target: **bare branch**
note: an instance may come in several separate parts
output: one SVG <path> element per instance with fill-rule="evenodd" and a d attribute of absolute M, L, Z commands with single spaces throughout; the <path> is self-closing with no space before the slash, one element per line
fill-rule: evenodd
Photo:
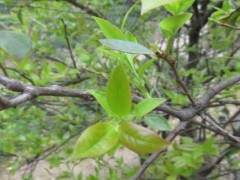
<path fill-rule="evenodd" d="M 14 107 L 20 104 L 34 99 L 38 97 L 39 96 L 50 96 L 69 97 L 75 97 L 83 99 L 88 101 L 92 101 L 94 99 L 93 98 L 87 91 L 83 90 L 68 89 L 60 86 L 55 85 L 50 87 L 39 87 L 30 85 L 26 85 L 19 81 L 13 80 L 7 77 L 1 76 L 0 77 L 0 84 L 4 85 L 9 90 L 17 92 L 21 92 L 22 94 L 16 97 L 9 100 L 4 100 L 3 102 L 3 98 L 1 98 L 1 102 L 0 111 L 11 107 Z M 4 102 L 6 103 L 1 103 Z"/>
<path fill-rule="evenodd" d="M 225 80 L 221 82 L 215 86 L 211 88 L 206 92 L 196 101 L 196 105 L 195 107 L 191 107 L 180 110 L 179 115 L 183 120 L 191 119 L 196 115 L 203 110 L 208 107 L 210 101 L 218 94 L 223 90 L 224 90 L 230 87 L 238 82 L 240 82 L 240 74 L 239 74 Z"/>
<path fill-rule="evenodd" d="M 183 90 L 185 94 L 188 98 L 193 106 L 195 106 L 195 103 L 186 86 L 182 80 L 181 79 L 176 68 L 177 61 L 163 52 L 161 51 L 156 53 L 157 57 L 164 59 L 169 65 L 171 68 L 174 74 L 176 81 L 180 86 Z"/>
<path fill-rule="evenodd" d="M 75 6 L 76 7 L 81 9 L 87 13 L 87 14 L 100 17 L 104 17 L 103 16 L 101 13 L 97 12 L 92 9 L 91 9 L 88 7 L 80 3 L 75 0 L 65 0 L 65 2 L 69 3 Z"/>
<path fill-rule="evenodd" d="M 200 114 L 199 114 L 201 118 L 205 120 L 210 124 L 216 129 L 224 136 L 229 138 L 230 139 L 235 142 L 240 143 L 240 138 L 232 135 L 224 129 L 218 125 L 218 124 L 213 121 L 213 119 L 210 119 L 212 118 L 203 113 L 202 113 Z"/>
<path fill-rule="evenodd" d="M 197 102 L 202 106 L 206 107 L 210 100 L 216 96 L 217 94 L 223 90 L 227 89 L 228 88 L 236 83 L 240 81 L 240 74 L 236 75 L 226 80 L 221 82 L 214 87 L 208 90 L 205 94 L 201 96 Z"/>

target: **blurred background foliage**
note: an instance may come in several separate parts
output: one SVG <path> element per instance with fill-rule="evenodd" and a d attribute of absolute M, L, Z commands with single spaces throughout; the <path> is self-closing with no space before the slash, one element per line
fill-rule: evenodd
<path fill-rule="evenodd" d="M 79 8 L 65 0 L 48 1 L 38 0 L 0 0 L 0 30 L 9 30 L 24 33 L 32 39 L 32 52 L 21 61 L 9 56 L 4 51 L 0 51 L 0 62 L 6 69 L 7 73 L 11 78 L 20 80 L 29 84 L 41 86 L 61 85 L 79 89 L 104 89 L 109 73 L 116 63 L 116 59 L 107 48 L 102 47 L 99 41 L 103 36 L 92 17 L 97 15 L 120 27 L 124 16 L 136 1 L 130 0 L 84 0 L 78 1 L 85 7 Z M 42 97 L 19 106 L 0 112 L 0 160 L 2 168 L 9 168 L 14 173 L 21 165 L 40 156 L 50 148 L 60 147 L 61 151 L 46 157 L 52 165 L 57 166 L 68 157 L 72 150 L 75 138 L 83 129 L 93 123 L 103 119 L 105 115 L 100 109 L 96 102 L 86 102 L 76 98 Z M 209 82 L 214 84 L 224 79 L 240 72 L 239 49 L 240 49 L 239 32 L 228 28 L 224 28 L 213 22 L 221 21 L 223 17 L 229 16 L 237 9 L 228 1 L 224 1 L 222 6 L 217 8 L 207 26 L 203 27 L 199 33 L 199 42 L 189 47 L 189 32 L 192 24 L 188 23 L 178 34 L 174 42 L 174 47 L 172 51 L 172 56 L 179 60 L 178 66 L 180 74 L 188 83 L 194 97 L 197 97 L 209 88 Z M 183 143 L 188 144 L 189 149 L 180 150 L 183 145 L 175 145 L 172 152 L 163 157 L 163 162 L 158 162 L 162 166 L 153 166 L 151 170 L 150 175 L 161 169 L 164 178 L 167 174 L 173 177 L 178 176 L 189 177 L 200 168 L 204 161 L 204 157 L 208 155 L 217 155 L 214 140 L 208 142 L 210 151 L 206 152 L 200 146 L 208 146 L 205 144 L 199 145 L 188 139 L 183 139 Z M 159 9 L 154 10 L 140 17 L 140 3 L 137 3 L 128 17 L 127 22 L 124 28 L 134 34 L 138 41 L 148 47 L 162 49 L 166 48 L 166 43 L 159 30 L 159 22 L 168 16 L 167 10 Z M 167 65 L 158 61 L 146 70 L 143 77 L 151 93 L 155 96 L 165 97 L 169 99 L 168 103 L 176 107 L 184 107 L 190 104 L 185 95 L 177 88 Z M 239 93 L 240 87 L 236 86 L 221 94 L 216 98 L 232 100 L 240 97 Z M 216 109 L 222 113 L 215 114 L 217 119 L 228 119 L 231 114 L 228 107 L 223 106 Z M 197 52 L 198 62 L 189 69 L 188 52 Z M 134 65 L 139 69 L 149 58 L 141 56 L 135 59 Z M 76 64 L 76 68 L 72 62 L 68 45 L 66 41 L 66 36 L 68 37 Z M 0 85 L 0 92 L 6 96 L 14 96 L 14 93 L 6 90 Z M 205 11 L 210 11 L 217 1 L 211 1 Z M 195 153 L 196 161 L 190 157 L 182 158 L 189 153 Z M 239 18 L 235 18 L 233 25 L 239 25 Z M 193 165 L 188 169 L 180 169 L 186 167 L 185 163 Z M 133 74 L 129 74 L 130 78 L 135 81 Z M 237 166 L 235 161 L 231 166 Z M 116 176 L 112 171 L 112 177 Z M 193 7 L 190 11 L 194 13 Z M 195 148 L 199 150 L 197 154 Z M 221 13 L 224 9 L 225 14 Z"/>

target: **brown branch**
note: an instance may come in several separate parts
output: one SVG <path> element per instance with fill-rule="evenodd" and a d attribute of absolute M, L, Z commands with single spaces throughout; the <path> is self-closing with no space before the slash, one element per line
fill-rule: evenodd
<path fill-rule="evenodd" d="M 227 131 L 221 127 L 216 123 L 214 121 L 211 117 L 206 115 L 207 114 L 201 113 L 198 115 L 204 120 L 214 127 L 217 131 L 218 129 L 219 134 L 222 134 L 222 136 L 226 137 L 233 141 L 233 142 L 240 143 L 240 137 L 238 137 L 234 136 Z"/>
<path fill-rule="evenodd" d="M 201 106 L 207 107 L 207 105 L 211 99 L 217 95 L 217 94 L 223 90 L 228 88 L 236 83 L 240 81 L 240 74 L 236 75 L 231 77 L 232 78 L 226 79 L 227 80 L 221 82 L 212 88 L 209 89 L 205 94 L 201 96 L 197 102 L 199 103 L 197 104 L 201 104 Z"/>
<path fill-rule="evenodd" d="M 34 99 L 38 97 L 39 96 L 49 96 L 70 97 L 75 97 L 83 99 L 87 101 L 91 101 L 94 99 L 93 98 L 88 92 L 84 90 L 80 90 L 70 89 L 55 85 L 50 87 L 41 87 L 29 85 L 26 85 L 19 81 L 14 80 L 7 77 L 1 76 L 0 77 L 0 84 L 4 85 L 9 90 L 17 92 L 21 92 L 22 94 L 9 100 L 1 98 L 0 105 L 0 111 L 11 107 L 14 107 L 20 104 Z"/>
<path fill-rule="evenodd" d="M 233 122 L 234 122 L 234 121 L 240 114 L 240 110 L 239 110 L 233 114 L 228 120 L 228 121 L 223 124 L 222 127 L 225 127 Z"/>
<path fill-rule="evenodd" d="M 94 16 L 103 17 L 103 14 L 100 13 L 92 9 L 91 9 L 88 7 L 80 3 L 75 0 L 65 0 L 65 2 L 66 2 L 73 5 L 78 8 L 79 8 L 84 11 L 88 14 Z"/>
<path fill-rule="evenodd" d="M 210 101 L 218 94 L 223 90 L 224 90 L 230 87 L 238 82 L 240 82 L 240 74 L 239 74 L 223 81 L 211 88 L 202 95 L 196 102 L 196 106 L 183 109 L 179 111 L 179 116 L 183 119 L 191 119 L 204 109 L 208 107 Z"/>
<path fill-rule="evenodd" d="M 240 101 L 236 100 L 237 101 L 233 100 L 231 101 L 229 100 L 220 100 L 212 102 L 211 103 L 208 107 L 217 107 L 221 106 L 230 105 L 240 106 Z"/>

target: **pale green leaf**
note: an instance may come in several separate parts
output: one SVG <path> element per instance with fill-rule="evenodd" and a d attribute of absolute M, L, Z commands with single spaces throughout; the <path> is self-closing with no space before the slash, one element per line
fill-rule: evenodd
<path fill-rule="evenodd" d="M 149 67 L 150 69 L 150 66 L 158 59 L 154 58 L 150 60 L 149 60 L 139 67 L 138 72 L 139 77 L 143 79 L 143 76 L 145 72 Z"/>
<path fill-rule="evenodd" d="M 120 65 L 116 67 L 111 74 L 107 87 L 107 101 L 110 108 L 112 112 L 116 115 L 120 117 L 128 115 L 130 113 L 132 105 L 131 95 L 131 91 L 127 77 L 122 66 L 123 65 Z"/>
<path fill-rule="evenodd" d="M 150 112 L 160 105 L 161 104 L 165 102 L 167 100 L 163 98 L 146 98 L 142 100 L 141 100 L 136 106 L 134 110 L 135 114 L 138 119 L 142 117 L 146 114 Z"/>
<path fill-rule="evenodd" d="M 169 125 L 168 120 L 163 117 L 164 116 L 158 115 L 154 115 L 153 114 L 146 116 L 144 119 L 144 121 L 148 126 L 149 127 L 152 129 L 154 129 L 156 131 L 169 131 L 171 130 L 171 126 Z"/>
<path fill-rule="evenodd" d="M 126 53 L 137 54 L 142 54 L 155 55 L 155 53 L 151 50 L 147 48 L 140 44 L 133 42 L 119 40 L 113 39 L 101 39 L 100 42 L 105 46 L 111 49 Z"/>
<path fill-rule="evenodd" d="M 119 141 L 118 134 L 115 128 L 112 124 L 105 122 L 101 123 L 98 123 L 88 128 L 82 133 L 77 142 L 73 152 L 71 156 L 71 158 L 84 158 L 97 157 L 102 155 L 106 153 L 115 146 L 118 142 Z"/>
<path fill-rule="evenodd" d="M 162 138 L 152 131 L 148 129 L 133 123 L 124 122 L 119 125 L 119 136 L 121 143 L 131 150 L 140 154 L 143 154 L 152 153 L 165 147 L 169 145 L 170 143 Z"/>
<path fill-rule="evenodd" d="M 185 1 L 183 0 L 141 0 L 142 3 L 141 14 L 142 15 L 147 12 L 155 8 L 171 3 L 176 2 Z"/>
<path fill-rule="evenodd" d="M 178 15 L 182 13 L 187 10 L 187 9 L 191 7 L 195 0 L 186 0 L 178 2 L 177 2 L 164 5 L 164 8 L 168 11 L 174 15 Z"/>
<path fill-rule="evenodd" d="M 175 35 L 178 30 L 192 17 L 192 14 L 190 13 L 186 13 L 184 14 L 179 15 L 175 16 L 172 16 L 163 20 L 160 24 L 160 28 L 165 38 L 169 39 L 170 38 Z"/>
<path fill-rule="evenodd" d="M 20 33 L 9 31 L 0 31 L 0 48 L 7 52 L 9 54 L 13 56 L 18 59 L 22 59 L 23 58 L 30 52 L 31 48 L 31 39 L 27 36 Z"/>
<path fill-rule="evenodd" d="M 124 34 L 118 27 L 114 25 L 110 22 L 106 20 L 96 17 L 94 17 L 94 21 L 95 20 L 102 31 L 106 38 L 111 39 L 119 39 L 124 40 L 126 39 Z"/>
<path fill-rule="evenodd" d="M 95 97 L 97 101 L 101 106 L 108 114 L 112 114 L 111 110 L 107 102 L 107 97 L 106 92 L 95 90 L 88 90 L 89 93 Z"/>

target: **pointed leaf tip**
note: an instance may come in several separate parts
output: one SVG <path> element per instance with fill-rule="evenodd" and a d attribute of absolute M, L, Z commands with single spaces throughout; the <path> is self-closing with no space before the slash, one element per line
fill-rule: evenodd
<path fill-rule="evenodd" d="M 113 113 L 120 117 L 128 115 L 130 113 L 132 105 L 131 92 L 131 91 L 127 77 L 122 66 L 123 65 L 120 65 L 116 67 L 111 74 L 107 87 L 107 101 L 110 108 Z"/>

